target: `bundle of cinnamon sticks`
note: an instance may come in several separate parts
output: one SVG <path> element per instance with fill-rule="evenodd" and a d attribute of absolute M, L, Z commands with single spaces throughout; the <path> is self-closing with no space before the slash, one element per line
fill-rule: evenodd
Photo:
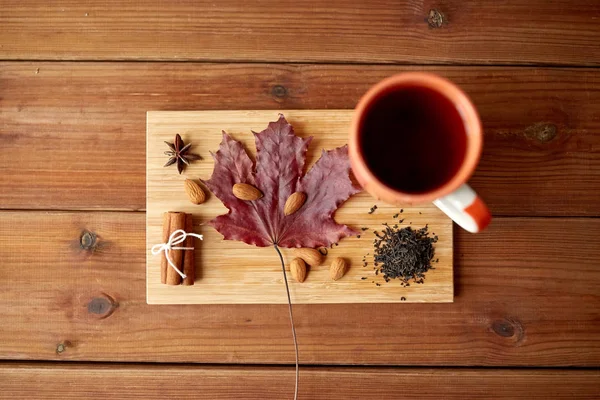
<path fill-rule="evenodd" d="M 169 285 L 194 285 L 195 275 L 195 269 L 194 250 L 179 250 L 173 249 L 168 251 L 170 259 L 176 267 L 186 275 L 182 283 L 182 278 L 169 264 L 166 257 L 165 252 L 162 252 L 161 265 L 161 283 Z M 193 224 L 192 215 L 181 212 L 167 212 L 163 214 L 163 230 L 162 235 L 163 243 L 167 243 L 171 234 L 175 231 L 181 229 L 188 233 L 193 231 Z M 189 236 L 178 246 L 194 248 L 193 237 Z"/>

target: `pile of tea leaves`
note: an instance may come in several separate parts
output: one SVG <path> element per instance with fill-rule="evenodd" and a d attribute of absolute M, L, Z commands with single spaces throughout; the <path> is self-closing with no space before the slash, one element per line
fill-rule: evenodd
<path fill-rule="evenodd" d="M 377 273 L 381 272 L 386 282 L 392 279 L 400 279 L 404 286 L 409 286 L 409 281 L 413 281 L 417 283 L 422 283 L 426 272 L 430 269 L 434 269 L 431 264 L 433 260 L 434 252 L 434 245 L 438 240 L 437 236 L 430 237 L 427 226 L 417 230 L 407 227 L 398 229 L 397 226 L 391 227 L 385 224 L 385 228 L 380 232 L 375 233 L 377 237 L 374 241 L 374 264 L 378 269 Z"/>

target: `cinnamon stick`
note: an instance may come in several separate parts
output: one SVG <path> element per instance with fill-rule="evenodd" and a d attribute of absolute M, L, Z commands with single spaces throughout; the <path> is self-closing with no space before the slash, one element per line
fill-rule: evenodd
<path fill-rule="evenodd" d="M 162 243 L 167 243 L 168 239 L 171 232 L 170 229 L 170 213 L 167 212 L 163 214 Z M 169 266 L 164 252 L 161 252 L 161 283 L 166 285 L 167 279 L 167 270 Z"/>
<path fill-rule="evenodd" d="M 169 235 L 173 232 L 177 230 L 181 229 L 185 230 L 186 218 L 186 214 L 181 212 L 170 212 L 170 230 Z M 174 265 L 181 271 L 183 266 L 183 250 L 169 250 L 169 256 Z M 177 285 L 181 283 L 181 276 L 169 265 L 167 269 L 167 276 L 166 283 L 169 285 Z"/>
<path fill-rule="evenodd" d="M 189 286 L 190 285 L 194 285 L 195 275 L 195 250 L 184 250 L 183 271 L 186 277 L 183 281 L 183 285 Z M 186 214 L 186 221 L 185 230 L 188 234 L 193 232 L 193 219 L 191 214 Z M 194 248 L 194 237 L 188 236 L 184 243 L 184 247 Z"/>

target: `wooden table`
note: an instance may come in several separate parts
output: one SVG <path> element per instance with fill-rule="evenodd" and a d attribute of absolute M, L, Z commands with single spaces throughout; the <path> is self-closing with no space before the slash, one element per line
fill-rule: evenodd
<path fill-rule="evenodd" d="M 404 71 L 431 71 L 452 79 L 470 94 L 482 115 L 486 142 L 482 161 L 471 183 L 489 203 L 496 220 L 484 234 L 474 235 L 455 230 L 455 303 L 421 304 L 295 306 L 301 357 L 301 399 L 460 398 L 597 398 L 600 388 L 600 271 L 600 5 L 596 0 L 426 1 L 376 0 L 225 1 L 80 1 L 0 0 L 0 359 L 0 399 L 134 399 L 288 399 L 293 395 L 293 349 L 286 306 L 278 305 L 147 306 L 145 299 L 144 205 L 145 201 L 145 111 L 154 110 L 352 108 L 368 87 L 387 76 Z"/>

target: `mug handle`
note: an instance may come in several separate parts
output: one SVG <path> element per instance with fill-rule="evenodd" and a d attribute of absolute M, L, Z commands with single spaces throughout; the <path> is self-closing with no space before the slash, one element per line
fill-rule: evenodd
<path fill-rule="evenodd" d="M 492 219 L 490 211 L 484 202 L 469 185 L 464 184 L 452 193 L 436 200 L 433 203 L 441 210 L 460 226 L 471 233 L 476 233 L 481 231 L 488 226 Z"/>

